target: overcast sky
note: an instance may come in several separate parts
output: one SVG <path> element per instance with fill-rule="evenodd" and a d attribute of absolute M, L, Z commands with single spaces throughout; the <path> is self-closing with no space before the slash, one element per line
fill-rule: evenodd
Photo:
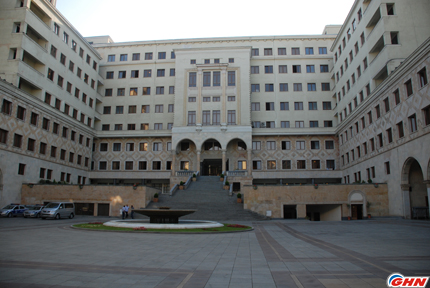
<path fill-rule="evenodd" d="M 326 24 L 342 24 L 355 0 L 280 0 L 248 1 L 242 0 L 218 0 L 214 1 L 202 0 L 71 0 L 57 0 L 57 8 L 84 37 L 91 36 L 110 35 L 115 42 L 121 42 L 147 40 L 218 37 L 233 36 L 291 35 L 298 35 L 321 34 Z"/>

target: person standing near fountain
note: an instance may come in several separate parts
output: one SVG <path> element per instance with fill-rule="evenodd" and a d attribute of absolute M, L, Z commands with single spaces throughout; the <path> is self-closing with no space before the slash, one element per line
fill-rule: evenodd
<path fill-rule="evenodd" d="M 122 212 L 122 219 L 125 219 L 126 211 L 125 204 L 121 210 Z"/>
<path fill-rule="evenodd" d="M 134 219 L 134 207 L 132 204 L 130 210 L 131 208 L 131 215 L 130 213 L 131 219 Z"/>
<path fill-rule="evenodd" d="M 128 203 L 127 206 L 126 204 L 124 208 L 125 210 L 125 218 L 128 218 L 128 214 L 129 208 Z"/>

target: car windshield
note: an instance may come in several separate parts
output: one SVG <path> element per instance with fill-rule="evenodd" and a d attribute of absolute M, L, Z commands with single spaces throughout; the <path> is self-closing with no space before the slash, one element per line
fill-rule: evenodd
<path fill-rule="evenodd" d="M 12 209 L 16 206 L 12 205 L 8 205 L 2 208 L 3 209 Z"/>
<path fill-rule="evenodd" d="M 28 210 L 39 210 L 43 207 L 39 206 L 34 206 L 36 207 L 29 207 Z"/>
<path fill-rule="evenodd" d="M 49 204 L 44 207 L 46 208 L 57 208 L 59 205 L 59 203 L 49 203 Z"/>

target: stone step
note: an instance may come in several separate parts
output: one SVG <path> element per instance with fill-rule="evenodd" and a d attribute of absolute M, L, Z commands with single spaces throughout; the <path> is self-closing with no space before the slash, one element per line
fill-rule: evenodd
<path fill-rule="evenodd" d="M 161 207 L 169 207 L 172 209 L 193 209 L 198 210 L 194 213 L 180 218 L 188 220 L 202 220 L 225 221 L 229 220 L 246 221 L 257 221 L 266 219 L 265 217 L 244 209 L 242 204 L 237 203 L 237 197 L 234 195 L 230 197 L 228 191 L 222 189 L 222 183 L 217 176 L 201 176 L 198 181 L 192 182 L 186 190 L 177 190 L 173 196 L 166 194 L 159 194 L 159 203 L 152 202 L 146 207 L 149 209 L 155 209 Z M 145 216 L 140 215 L 135 218 L 140 218 Z"/>

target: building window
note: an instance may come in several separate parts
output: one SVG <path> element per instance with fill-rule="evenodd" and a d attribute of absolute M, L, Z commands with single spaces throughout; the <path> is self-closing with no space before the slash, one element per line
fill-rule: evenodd
<path fill-rule="evenodd" d="M 239 160 L 238 163 L 238 170 L 245 170 L 247 169 L 247 165 L 246 160 Z"/>
<path fill-rule="evenodd" d="M 290 150 L 291 148 L 291 142 L 289 141 L 282 141 L 281 144 L 281 149 L 284 150 Z"/>
<path fill-rule="evenodd" d="M 234 110 L 228 110 L 228 125 L 236 125 L 236 111 Z"/>
<path fill-rule="evenodd" d="M 306 65 L 306 72 L 309 73 L 315 73 L 315 65 Z"/>
<path fill-rule="evenodd" d="M 287 55 L 286 50 L 286 48 L 278 48 L 278 55 Z"/>
<path fill-rule="evenodd" d="M 305 150 L 305 141 L 296 141 L 296 150 Z"/>
<path fill-rule="evenodd" d="M 390 162 L 388 161 L 384 163 L 385 169 L 386 174 L 389 175 L 390 173 Z"/>
<path fill-rule="evenodd" d="M 164 95 L 164 86 L 157 86 L 156 89 L 156 95 Z"/>
<path fill-rule="evenodd" d="M 281 121 L 281 128 L 290 128 L 290 122 L 288 121 Z"/>
<path fill-rule="evenodd" d="M 399 32 L 390 32 L 391 44 L 395 45 L 399 44 L 399 41 L 398 36 Z"/>
<path fill-rule="evenodd" d="M 293 68 L 293 73 L 301 73 L 301 65 L 294 65 L 292 66 Z"/>
<path fill-rule="evenodd" d="M 295 109 L 296 110 L 303 110 L 303 102 L 296 102 L 294 103 Z"/>
<path fill-rule="evenodd" d="M 272 84 L 265 84 L 265 92 L 273 92 L 274 90 L 274 85 Z"/>
<path fill-rule="evenodd" d="M 138 88 L 130 88 L 130 90 L 129 95 L 132 96 L 137 96 L 138 90 Z"/>
<path fill-rule="evenodd" d="M 112 170 L 120 170 L 120 161 L 113 161 L 112 164 Z"/>
<path fill-rule="evenodd" d="M 265 74 L 272 74 L 273 72 L 273 66 L 271 65 L 267 66 L 265 66 Z"/>
<path fill-rule="evenodd" d="M 258 102 L 252 102 L 251 105 L 251 111 L 260 111 L 260 103 Z"/>
<path fill-rule="evenodd" d="M 291 48 L 291 54 L 294 55 L 300 55 L 300 48 L 298 48 L 294 47 L 296 48 Z"/>
<path fill-rule="evenodd" d="M 253 163 L 253 170 L 261 170 L 261 160 L 254 160 Z"/>
<path fill-rule="evenodd" d="M 312 165 L 312 169 L 318 169 L 322 168 L 320 166 L 320 160 L 311 160 Z"/>
<path fill-rule="evenodd" d="M 427 85 L 428 81 L 427 75 L 426 68 L 421 69 L 418 73 L 420 87 L 425 87 L 423 86 Z"/>
<path fill-rule="evenodd" d="M 310 121 L 310 126 L 308 127 L 318 127 L 318 121 Z"/>
<path fill-rule="evenodd" d="M 411 133 L 416 132 L 417 130 L 417 125 L 416 114 L 411 115 L 413 116 L 408 117 L 409 120 Z"/>
<path fill-rule="evenodd" d="M 267 163 L 267 169 L 270 170 L 276 169 L 276 161 L 274 160 L 268 160 Z"/>
<path fill-rule="evenodd" d="M 287 73 L 287 65 L 279 65 L 278 68 L 278 72 L 281 73 Z"/>
<path fill-rule="evenodd" d="M 166 52 L 158 52 L 158 59 L 166 59 Z"/>
<path fill-rule="evenodd" d="M 313 55 L 314 53 L 314 49 L 311 47 L 306 47 L 305 50 L 305 54 L 308 55 Z"/>
<path fill-rule="evenodd" d="M 259 66 L 251 66 L 251 74 L 259 74 Z"/>
<path fill-rule="evenodd" d="M 196 87 L 196 72 L 190 72 L 189 75 L 189 87 Z"/>
<path fill-rule="evenodd" d="M 26 164 L 20 163 L 19 164 L 18 171 L 18 175 L 23 175 L 25 174 L 25 170 Z"/>
<path fill-rule="evenodd" d="M 157 77 L 164 77 L 165 75 L 165 69 L 157 69 Z"/>
<path fill-rule="evenodd" d="M 126 54 L 120 54 L 120 61 L 127 61 L 128 55 Z"/>
<path fill-rule="evenodd" d="M 320 72 L 323 73 L 328 73 L 329 72 L 329 68 L 328 65 L 320 65 Z"/>
<path fill-rule="evenodd" d="M 235 86 L 236 82 L 235 81 L 235 71 L 228 71 L 228 86 Z"/>
<path fill-rule="evenodd" d="M 309 110 L 317 110 L 317 102 L 310 102 L 308 103 L 309 107 Z"/>
<path fill-rule="evenodd" d="M 272 48 L 264 48 L 264 55 L 267 56 L 273 55 L 272 50 Z"/>
<path fill-rule="evenodd" d="M 259 56 L 259 49 L 257 48 L 252 48 L 251 53 L 252 56 Z"/>
<path fill-rule="evenodd" d="M 390 128 L 386 130 L 387 132 L 388 143 L 391 143 L 393 141 L 392 134 L 392 128 Z"/>
<path fill-rule="evenodd" d="M 119 79 L 123 79 L 126 78 L 126 71 L 119 71 L 118 73 L 118 77 Z"/>
<path fill-rule="evenodd" d="M 320 142 L 318 141 L 311 141 L 311 149 L 320 149 Z"/>
<path fill-rule="evenodd" d="M 274 102 L 267 102 L 265 103 L 266 105 L 266 111 L 274 111 Z"/>
<path fill-rule="evenodd" d="M 306 160 L 297 160 L 297 169 L 306 169 Z"/>
<path fill-rule="evenodd" d="M 289 102 L 280 102 L 280 109 L 281 111 L 288 110 L 289 110 Z"/>
<path fill-rule="evenodd" d="M 323 55 L 327 54 L 327 47 L 319 47 L 319 54 Z"/>
<path fill-rule="evenodd" d="M 251 84 L 251 92 L 260 92 L 260 85 L 258 84 Z"/>

